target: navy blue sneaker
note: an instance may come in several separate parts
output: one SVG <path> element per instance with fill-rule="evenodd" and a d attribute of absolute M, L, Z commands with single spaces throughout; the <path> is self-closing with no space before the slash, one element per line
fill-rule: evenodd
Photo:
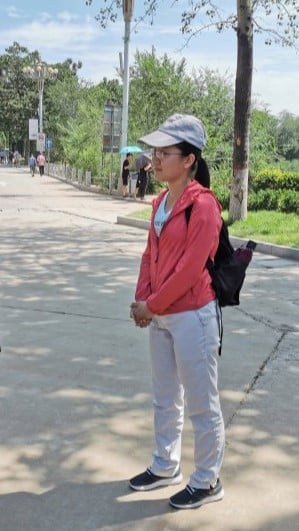
<path fill-rule="evenodd" d="M 224 490 L 221 483 L 219 478 L 213 488 L 211 485 L 209 489 L 196 489 L 191 487 L 187 484 L 186 488 L 171 497 L 169 501 L 170 505 L 178 509 L 183 509 L 196 508 L 202 505 L 214 502 L 223 499 L 224 495 Z"/>
<path fill-rule="evenodd" d="M 152 473 L 149 467 L 146 471 L 132 478 L 129 482 L 130 487 L 135 490 L 140 491 L 145 491 L 152 490 L 156 488 L 162 487 L 179 484 L 182 481 L 183 477 L 179 469 L 175 476 L 171 477 L 166 477 L 158 476 Z"/>

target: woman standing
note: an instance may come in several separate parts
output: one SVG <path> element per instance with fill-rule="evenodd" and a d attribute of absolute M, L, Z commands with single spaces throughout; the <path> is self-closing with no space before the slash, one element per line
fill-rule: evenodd
<path fill-rule="evenodd" d="M 127 193 L 128 181 L 130 173 L 130 166 L 132 159 L 132 155 L 131 153 L 127 153 L 122 166 L 122 196 L 125 200 L 128 194 Z"/>
<path fill-rule="evenodd" d="M 149 178 L 148 173 L 151 169 L 152 168 L 151 163 L 146 157 L 143 157 L 143 160 L 144 164 L 140 168 L 138 174 L 138 197 L 142 200 L 144 200 L 148 184 L 148 180 Z"/>
<path fill-rule="evenodd" d="M 169 118 L 154 132 L 140 139 L 154 148 L 152 162 L 157 180 L 168 183 L 168 188 L 155 200 L 147 245 L 142 257 L 134 302 L 131 306 L 131 314 L 137 326 L 149 328 L 154 406 L 155 448 L 151 465 L 145 471 L 129 480 L 131 488 L 142 491 L 179 483 L 183 480 L 180 469 L 181 453 L 181 439 L 184 416 L 184 397 L 186 401 L 188 413 L 192 423 L 194 436 L 194 469 L 185 488 L 170 498 L 170 504 L 178 509 L 194 508 L 223 498 L 224 492 L 219 477 L 224 451 L 224 427 L 218 391 L 217 365 L 220 329 L 219 310 L 206 263 L 209 257 L 213 258 L 218 246 L 221 225 L 220 206 L 212 192 L 200 184 L 209 185 L 208 169 L 200 153 L 206 142 L 206 135 L 202 122 L 193 116 L 176 114 Z M 193 205 L 189 223 L 186 222 L 185 209 L 191 204 Z"/>

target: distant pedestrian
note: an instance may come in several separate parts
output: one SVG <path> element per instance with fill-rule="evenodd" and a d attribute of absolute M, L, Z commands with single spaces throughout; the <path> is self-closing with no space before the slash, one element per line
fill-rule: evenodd
<path fill-rule="evenodd" d="M 138 169 L 138 176 L 136 185 L 137 191 L 137 196 L 142 200 L 144 200 L 148 184 L 149 176 L 149 171 L 152 169 L 150 157 L 144 154 L 140 154 L 136 161 L 136 166 Z"/>
<path fill-rule="evenodd" d="M 44 174 L 44 169 L 46 160 L 44 154 L 45 153 L 39 153 L 38 157 L 37 158 L 37 163 L 39 168 L 39 172 L 40 176 L 43 176 Z"/>
<path fill-rule="evenodd" d="M 15 150 L 13 154 L 13 158 L 15 166 L 15 167 L 19 167 L 20 165 L 21 156 L 18 150 Z"/>
<path fill-rule="evenodd" d="M 37 162 L 36 158 L 32 153 L 30 157 L 29 158 L 29 162 L 28 160 L 30 172 L 33 178 L 35 174 L 35 171 Z"/>
<path fill-rule="evenodd" d="M 123 198 L 126 198 L 128 194 L 127 193 L 128 180 L 129 178 L 130 170 L 129 170 L 132 158 L 132 154 L 128 152 L 122 166 L 122 194 Z"/>

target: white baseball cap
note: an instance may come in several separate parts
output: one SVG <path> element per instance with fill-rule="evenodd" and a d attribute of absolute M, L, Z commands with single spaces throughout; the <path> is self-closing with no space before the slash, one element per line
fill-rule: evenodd
<path fill-rule="evenodd" d="M 199 149 L 203 149 L 207 142 L 206 132 L 201 120 L 191 115 L 176 113 L 169 117 L 157 130 L 142 137 L 138 140 L 152 147 L 166 147 L 184 142 L 191 144 Z"/>

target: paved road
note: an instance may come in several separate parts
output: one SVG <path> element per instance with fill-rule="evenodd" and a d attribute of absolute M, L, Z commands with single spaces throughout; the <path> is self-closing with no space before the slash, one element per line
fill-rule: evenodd
<path fill-rule="evenodd" d="M 146 231 L 114 224 L 116 217 L 143 206 L 82 191 L 49 177 L 31 178 L 27 170 L 0 169 L 0 246 L 1 268 L 0 295 L 0 382 L 1 404 L 0 434 L 1 438 L 0 467 L 0 531 L 87 531 L 91 530 L 190 531 L 286 531 L 299 529 L 298 501 L 299 497 L 298 478 L 298 262 L 256 254 L 243 289 L 241 307 L 224 311 L 225 340 L 220 366 L 220 387 L 227 432 L 226 456 L 222 475 L 226 496 L 222 502 L 191 511 L 175 511 L 168 507 L 167 498 L 175 491 L 175 487 L 142 494 L 128 491 L 127 478 L 141 471 L 148 464 L 153 442 L 147 337 L 147 331 L 136 329 L 128 317 L 128 306 L 132 299 L 140 255 L 146 240 Z M 190 425 L 187 419 L 184 434 L 183 471 L 187 479 L 192 467 L 192 453 Z"/>

